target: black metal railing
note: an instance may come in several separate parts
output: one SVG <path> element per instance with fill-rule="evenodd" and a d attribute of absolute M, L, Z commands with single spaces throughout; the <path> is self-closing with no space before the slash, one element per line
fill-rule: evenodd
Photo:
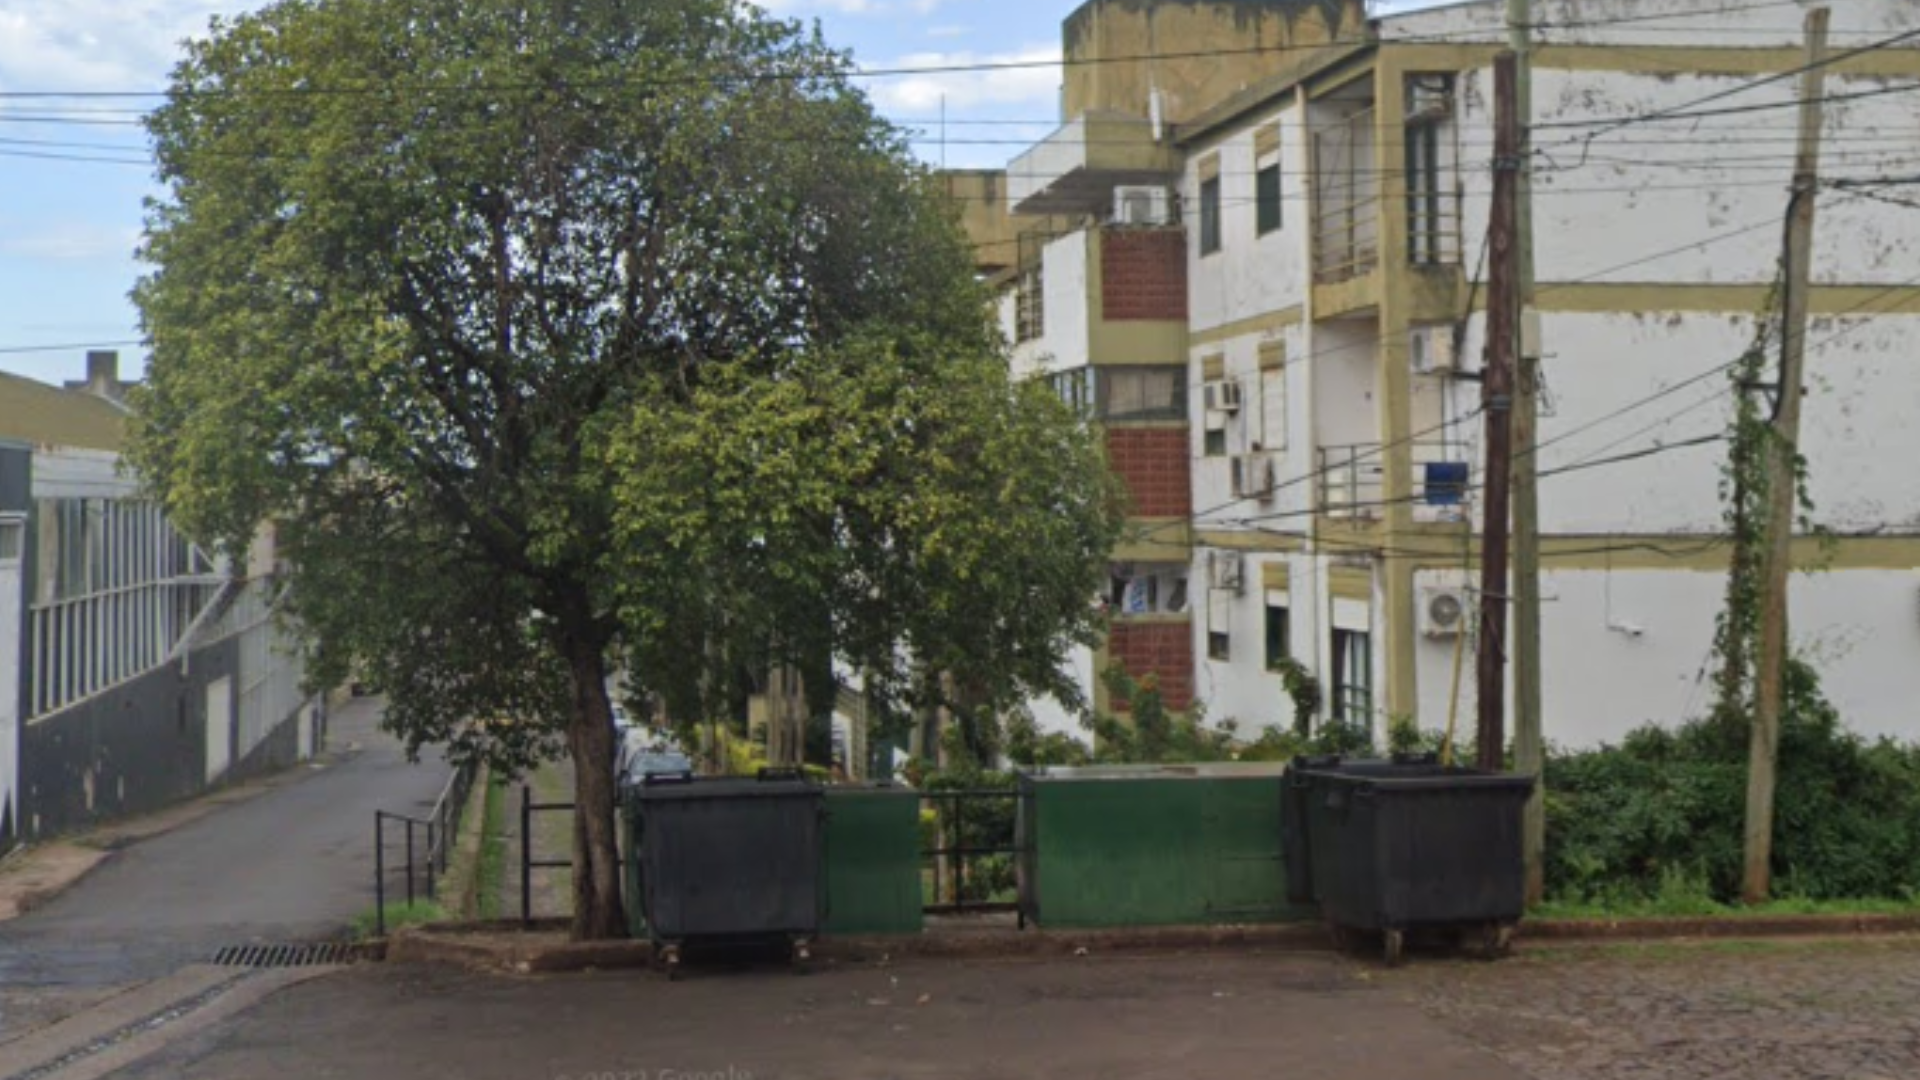
<path fill-rule="evenodd" d="M 430 901 L 436 899 L 437 880 L 447 872 L 451 853 L 478 770 L 476 765 L 467 763 L 455 769 L 426 817 L 422 818 L 381 810 L 375 810 L 375 864 L 376 934 L 384 937 L 389 870 L 387 856 L 391 822 L 404 836 L 404 893 L 406 902 L 410 907 L 419 896 L 417 886 L 424 875 L 424 897 Z M 416 834 L 423 834 L 424 845 L 416 842 Z"/>
<path fill-rule="evenodd" d="M 530 927 L 532 920 L 532 887 L 534 870 L 572 868 L 572 857 L 561 859 L 535 859 L 534 854 L 534 840 L 533 821 L 535 813 L 564 811 L 570 814 L 574 809 L 573 802 L 557 802 L 541 803 L 533 801 L 532 787 L 524 784 L 521 789 L 520 830 L 520 856 L 521 920 L 523 927 Z"/>
<path fill-rule="evenodd" d="M 1015 835 L 1019 792 L 1011 788 L 928 790 L 920 794 L 935 816 L 932 844 L 922 848 L 923 865 L 930 867 L 931 896 L 922 907 L 926 914 L 953 914 L 1020 910 L 1016 895 L 1019 857 L 1023 853 Z"/>

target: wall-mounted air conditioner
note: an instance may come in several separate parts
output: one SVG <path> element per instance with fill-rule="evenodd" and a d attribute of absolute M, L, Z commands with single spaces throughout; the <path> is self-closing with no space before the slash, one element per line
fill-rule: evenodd
<path fill-rule="evenodd" d="M 1453 326 L 1445 324 L 1414 328 L 1410 333 L 1409 345 L 1412 370 L 1417 373 L 1428 374 L 1448 373 L 1457 369 L 1457 354 L 1454 345 Z"/>
<path fill-rule="evenodd" d="M 1222 380 L 1204 384 L 1203 399 L 1205 409 L 1210 412 L 1222 412 L 1227 413 L 1238 412 L 1242 404 L 1242 387 L 1236 380 Z"/>
<path fill-rule="evenodd" d="M 1168 190 L 1165 186 L 1131 185 L 1114 188 L 1114 204 L 1112 221 L 1117 224 L 1142 226 L 1165 225 L 1171 223 L 1171 204 Z"/>
<path fill-rule="evenodd" d="M 1271 498 L 1275 491 L 1277 470 L 1272 456 L 1260 452 L 1235 456 L 1231 459 L 1232 493 L 1237 498 L 1257 498 L 1264 501 Z"/>
<path fill-rule="evenodd" d="M 1462 633 L 1467 623 L 1469 595 L 1465 589 L 1457 587 L 1432 587 L 1423 589 L 1419 609 L 1420 632 L 1429 637 L 1453 636 Z"/>

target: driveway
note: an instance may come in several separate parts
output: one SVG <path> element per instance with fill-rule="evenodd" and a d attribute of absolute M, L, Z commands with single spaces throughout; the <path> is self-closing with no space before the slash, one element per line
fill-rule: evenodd
<path fill-rule="evenodd" d="M 264 941 L 299 941 L 338 937 L 357 914 L 372 909 L 372 815 L 375 808 L 417 813 L 431 807 L 449 772 L 437 759 L 409 765 L 398 741 L 378 730 L 380 701 L 357 698 L 333 713 L 327 756 L 261 795 L 228 805 L 177 829 L 127 847 L 48 904 L 0 926 L 0 1040 L 68 1013 L 131 985 L 161 978 L 188 964 L 209 959 L 224 945 Z"/>

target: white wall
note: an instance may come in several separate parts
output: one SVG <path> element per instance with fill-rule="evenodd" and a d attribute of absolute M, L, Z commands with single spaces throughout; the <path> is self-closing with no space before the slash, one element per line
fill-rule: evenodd
<path fill-rule="evenodd" d="M 1544 727 L 1549 742 L 1576 748 L 1616 740 L 1646 722 L 1668 725 L 1703 714 L 1713 702 L 1711 643 L 1724 592 L 1725 573 L 1681 570 L 1549 571 L 1542 575 Z M 1822 670 L 1825 690 L 1851 731 L 1920 740 L 1920 663 L 1920 572 L 1838 570 L 1793 576 L 1790 591 L 1794 648 Z M 1456 639 L 1422 637 L 1415 643 L 1421 726 L 1440 729 L 1446 722 Z M 1463 730 L 1470 730 L 1474 714 L 1473 649 L 1468 646 L 1458 708 Z M 1422 572 L 1419 585 L 1449 583 L 1447 574 Z"/>
<path fill-rule="evenodd" d="M 1205 528 L 1228 527 L 1245 518 L 1281 514 L 1298 526 L 1298 514 L 1309 506 L 1313 487 L 1301 479 L 1316 467 L 1311 431 L 1308 335 L 1302 326 L 1292 326 L 1280 330 L 1243 334 L 1220 343 L 1193 348 L 1190 352 L 1189 381 L 1189 415 L 1192 462 L 1192 498 L 1197 524 Z M 1241 383 L 1244 404 L 1237 413 L 1224 415 L 1228 456 L 1207 458 L 1204 454 L 1207 418 L 1202 391 L 1203 360 L 1221 356 L 1226 376 Z M 1235 499 L 1231 492 L 1230 457 L 1253 452 L 1256 443 L 1277 462 L 1276 490 L 1270 499 Z M 1286 356 L 1275 387 L 1258 367 L 1262 343 L 1279 340 Z"/>
<path fill-rule="evenodd" d="M 1041 732 L 1062 733 L 1087 742 L 1091 741 L 1090 735 L 1080 722 L 1079 717 L 1069 712 L 1051 697 L 1037 697 L 1027 703 Z M 1065 668 L 1090 704 L 1093 699 L 1097 675 L 1092 650 L 1084 647 L 1074 647 L 1069 654 Z"/>
<path fill-rule="evenodd" d="M 1307 152 L 1298 108 L 1274 108 L 1240 125 L 1234 134 L 1206 149 L 1189 152 L 1182 186 L 1183 220 L 1188 237 L 1189 325 L 1198 332 L 1303 304 L 1308 279 L 1305 272 L 1309 225 L 1305 183 Z M 1276 123 L 1280 124 L 1281 227 L 1260 236 L 1257 232 L 1253 130 Z M 1203 257 L 1199 253 L 1199 160 L 1213 151 L 1220 155 L 1221 209 L 1221 250 Z"/>
<path fill-rule="evenodd" d="M 1090 348 L 1089 275 L 1089 235 L 1083 230 L 1052 240 L 1042 248 L 1043 332 L 1039 338 L 1014 345 L 1012 369 L 1016 377 L 1065 371 L 1088 365 Z M 1002 303 L 1002 318 L 1010 341 L 1013 337 L 1013 309 L 1005 306 L 1010 300 L 1017 305 L 1017 290 L 1010 290 Z"/>

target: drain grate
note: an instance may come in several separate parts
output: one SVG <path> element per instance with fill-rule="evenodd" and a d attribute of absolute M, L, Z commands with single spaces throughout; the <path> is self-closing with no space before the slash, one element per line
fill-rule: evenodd
<path fill-rule="evenodd" d="M 329 943 L 287 944 L 258 944 L 223 947 L 216 954 L 212 963 L 223 966 L 258 968 L 306 966 L 349 963 L 359 958 L 359 951 L 351 943 Z"/>

